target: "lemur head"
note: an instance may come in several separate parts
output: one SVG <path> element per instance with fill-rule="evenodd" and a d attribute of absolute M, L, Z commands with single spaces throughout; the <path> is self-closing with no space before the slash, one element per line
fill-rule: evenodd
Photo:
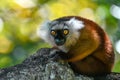
<path fill-rule="evenodd" d="M 52 45 L 53 46 L 57 47 L 61 49 L 64 47 L 65 49 L 66 47 L 66 50 L 62 50 L 66 52 L 71 45 L 75 44 L 80 35 L 80 31 L 78 31 L 84 27 L 84 23 L 82 21 L 78 20 L 74 17 L 70 18 L 64 17 L 65 18 L 60 18 L 52 21 L 48 21 L 44 23 L 44 24 L 40 26 L 40 29 L 38 29 L 38 36 L 39 34 L 41 38 Z"/>
<path fill-rule="evenodd" d="M 66 41 L 66 39 L 69 33 L 69 27 L 66 23 L 62 22 L 58 22 L 58 20 L 56 23 L 51 25 L 50 34 L 54 40 L 55 44 L 59 46 L 64 45 Z"/>

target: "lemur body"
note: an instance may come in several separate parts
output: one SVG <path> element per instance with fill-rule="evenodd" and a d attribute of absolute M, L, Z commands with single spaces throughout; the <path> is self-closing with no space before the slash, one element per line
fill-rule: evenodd
<path fill-rule="evenodd" d="M 50 22 L 46 22 L 46 23 L 42 25 L 39 31 L 39 35 L 40 35 L 42 39 L 49 43 L 54 47 L 64 52 L 60 54 L 61 58 L 65 61 L 69 62 L 73 70 L 78 73 L 90 75 L 97 75 L 101 74 L 110 73 L 114 64 L 114 54 L 111 42 L 108 37 L 106 33 L 95 23 L 87 19 L 82 18 L 77 16 L 69 16 L 65 17 L 59 18 Z"/>

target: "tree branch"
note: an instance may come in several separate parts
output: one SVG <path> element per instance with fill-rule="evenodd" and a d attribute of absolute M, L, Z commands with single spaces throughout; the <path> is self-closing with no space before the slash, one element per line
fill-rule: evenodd
<path fill-rule="evenodd" d="M 16 65 L 12 67 L 6 68 L 0 70 L 0 80 L 120 80 L 120 73 L 112 73 L 105 76 L 87 77 L 89 76 L 84 75 L 76 74 L 78 75 L 74 74 L 74 73 L 70 67 L 71 66 L 67 63 L 54 61 L 53 60 L 49 58 L 49 54 L 51 50 L 52 49 L 45 48 L 43 49 L 41 49 L 36 52 L 36 53 L 29 57 L 20 64 Z"/>

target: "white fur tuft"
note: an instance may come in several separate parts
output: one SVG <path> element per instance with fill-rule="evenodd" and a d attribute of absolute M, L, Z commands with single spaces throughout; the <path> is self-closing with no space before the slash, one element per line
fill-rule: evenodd
<path fill-rule="evenodd" d="M 74 17 L 67 22 L 71 25 L 72 25 L 72 26 L 75 30 L 79 30 L 83 28 L 84 26 L 83 22 L 79 20 L 75 19 L 75 17 Z"/>
<path fill-rule="evenodd" d="M 48 35 L 49 31 L 49 25 L 50 21 L 47 21 L 45 22 L 41 25 L 40 26 L 37 30 L 37 34 L 39 37 L 47 42 L 48 42 L 49 39 L 48 38 L 49 33 Z"/>

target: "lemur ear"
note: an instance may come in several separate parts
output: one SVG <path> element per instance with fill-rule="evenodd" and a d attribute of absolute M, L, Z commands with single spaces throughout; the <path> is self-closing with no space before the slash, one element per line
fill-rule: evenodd
<path fill-rule="evenodd" d="M 46 21 L 41 25 L 40 26 L 37 30 L 37 35 L 42 39 L 46 41 L 47 41 L 49 30 L 51 21 Z"/>
<path fill-rule="evenodd" d="M 68 25 L 69 23 L 74 29 L 79 30 L 83 28 L 84 26 L 84 25 L 83 21 L 81 21 L 77 19 L 76 20 L 74 16 L 73 18 L 72 18 L 68 21 Z"/>

